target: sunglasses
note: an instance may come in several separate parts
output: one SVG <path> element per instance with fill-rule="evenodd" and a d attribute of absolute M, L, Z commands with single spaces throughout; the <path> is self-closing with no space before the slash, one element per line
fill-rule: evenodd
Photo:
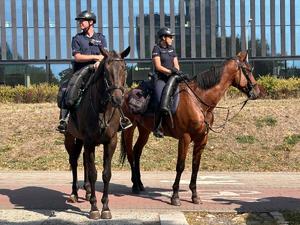
<path fill-rule="evenodd" d="M 85 19 L 80 19 L 78 20 L 77 21 L 78 25 L 79 24 L 85 21 L 89 21 Z"/>
<path fill-rule="evenodd" d="M 174 36 L 166 36 L 167 38 L 174 39 Z"/>

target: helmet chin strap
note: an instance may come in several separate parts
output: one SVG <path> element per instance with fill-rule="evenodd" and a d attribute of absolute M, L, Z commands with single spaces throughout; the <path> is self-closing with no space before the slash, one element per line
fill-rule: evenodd
<path fill-rule="evenodd" d="M 82 29 L 83 33 L 87 34 L 88 31 L 92 25 L 89 23 L 89 26 L 86 28 Z"/>
<path fill-rule="evenodd" d="M 165 39 L 161 39 L 161 43 L 162 41 L 166 47 L 172 46 L 170 45 L 169 45 Z"/>

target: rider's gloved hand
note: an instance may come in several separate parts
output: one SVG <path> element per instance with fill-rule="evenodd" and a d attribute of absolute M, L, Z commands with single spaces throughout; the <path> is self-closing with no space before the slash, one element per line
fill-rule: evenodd
<path fill-rule="evenodd" d="M 189 78 L 187 74 L 185 74 L 181 71 L 178 72 L 180 72 L 177 76 L 177 81 L 180 82 L 185 80 L 189 80 Z"/>
<path fill-rule="evenodd" d="M 178 75 L 179 71 L 177 68 L 173 67 L 171 69 L 170 67 L 171 73 L 171 75 Z"/>

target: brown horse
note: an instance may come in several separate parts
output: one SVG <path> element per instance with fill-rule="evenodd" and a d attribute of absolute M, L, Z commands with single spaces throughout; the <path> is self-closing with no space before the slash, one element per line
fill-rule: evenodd
<path fill-rule="evenodd" d="M 250 64 L 247 62 L 248 57 L 247 53 L 239 53 L 235 58 L 227 60 L 223 66 L 213 72 L 209 71 L 198 75 L 195 79 L 179 85 L 179 101 L 177 109 L 173 116 L 174 127 L 172 127 L 171 119 L 167 116 L 163 121 L 163 133 L 168 136 L 178 139 L 178 155 L 176 169 L 176 178 L 173 187 L 173 194 L 171 198 L 171 204 L 176 206 L 180 205 L 179 193 L 179 184 L 181 175 L 184 169 L 189 144 L 194 141 L 192 165 L 192 173 L 189 187 L 192 192 L 192 202 L 199 205 L 199 200 L 196 189 L 196 184 L 197 176 L 200 164 L 201 155 L 208 139 L 208 132 L 213 123 L 214 119 L 213 111 L 230 86 L 234 86 L 247 95 L 249 99 L 256 99 L 259 93 L 259 89 L 253 76 Z M 122 107 L 125 114 L 130 118 L 133 123 L 132 127 L 126 130 L 122 131 L 121 148 L 123 160 L 126 156 L 126 154 L 131 167 L 133 184 L 132 191 L 137 194 L 144 189 L 140 173 L 140 158 L 143 148 L 147 142 L 150 134 L 154 126 L 154 115 L 139 115 L 131 113 L 128 104 L 128 97 L 131 93 L 127 93 Z M 139 132 L 137 140 L 133 148 L 133 133 L 137 126 Z"/>
<path fill-rule="evenodd" d="M 69 162 L 71 166 L 73 176 L 72 193 L 69 200 L 74 202 L 78 200 L 77 173 L 77 162 L 83 145 L 84 147 L 85 186 L 90 193 L 90 201 L 91 205 L 90 218 L 95 219 L 103 218 L 104 219 L 111 219 L 111 213 L 108 204 L 108 189 L 111 176 L 111 162 L 117 143 L 117 132 L 119 128 L 120 114 L 119 110 L 123 102 L 124 94 L 124 87 L 126 80 L 126 66 L 124 60 L 130 50 L 130 46 L 120 54 L 113 51 L 109 52 L 103 49 L 100 50 L 104 57 L 93 77 L 88 88 L 83 95 L 79 106 L 77 110 L 71 113 L 69 120 L 65 137 L 65 147 L 69 155 Z M 103 170 L 102 177 L 104 185 L 103 194 L 101 201 L 103 205 L 101 217 L 97 207 L 97 201 L 95 193 L 95 183 L 97 179 L 97 171 L 95 165 L 95 146 L 104 144 L 103 161 Z"/>

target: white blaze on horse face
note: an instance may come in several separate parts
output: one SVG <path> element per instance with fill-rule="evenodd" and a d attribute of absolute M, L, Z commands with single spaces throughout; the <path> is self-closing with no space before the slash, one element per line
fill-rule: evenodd
<path fill-rule="evenodd" d="M 246 87 L 247 83 L 247 80 L 240 67 L 238 67 L 238 70 L 235 76 L 235 84 L 234 86 L 238 88 L 242 88 Z"/>

